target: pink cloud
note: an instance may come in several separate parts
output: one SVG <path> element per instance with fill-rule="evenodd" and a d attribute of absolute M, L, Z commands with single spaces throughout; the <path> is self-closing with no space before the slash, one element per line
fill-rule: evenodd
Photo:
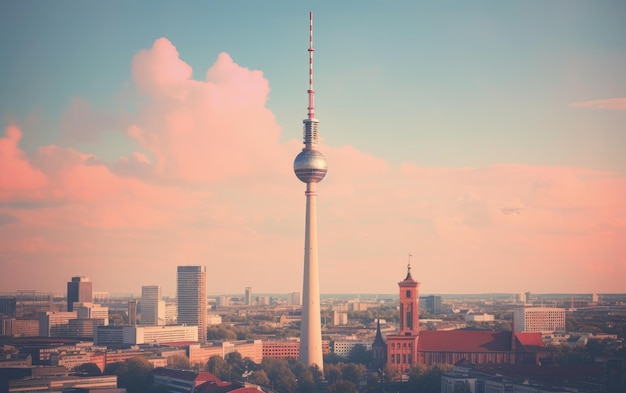
<path fill-rule="evenodd" d="M 49 290 L 60 289 L 72 274 L 90 275 L 100 290 L 135 291 L 144 283 L 160 283 L 167 293 L 173 291 L 175 266 L 182 263 L 205 263 L 210 271 L 209 292 L 231 291 L 251 285 L 261 291 L 300 291 L 304 217 L 304 185 L 293 176 L 292 161 L 302 147 L 299 133 L 285 143 L 280 140 L 280 127 L 266 105 L 270 87 L 262 73 L 238 65 L 225 53 L 220 54 L 202 81 L 192 80 L 192 68 L 180 59 L 174 44 L 163 38 L 133 57 L 132 74 L 139 93 L 132 113 L 103 114 L 87 102 L 75 101 L 67 112 L 75 131 L 113 119 L 125 119 L 118 124 L 136 150 L 111 163 L 73 148 L 49 145 L 27 154 L 19 146 L 21 131 L 17 126 L 8 127 L 0 141 L 0 213 L 5 225 L 0 225 L 0 287 L 21 290 L 26 283 L 15 278 L 33 271 L 41 272 L 27 285 Z M 322 288 L 323 292 L 397 292 L 395 283 L 403 277 L 408 252 L 414 255 L 415 277 L 423 282 L 423 292 L 545 291 L 615 291 L 623 288 L 626 224 L 626 208 L 620 197 L 626 194 L 626 178 L 620 174 L 578 168 L 519 165 L 497 165 L 481 168 L 425 168 L 413 164 L 391 165 L 383 159 L 349 146 L 321 146 L 329 161 L 329 174 L 318 187 L 318 199 Z M 502 214 L 505 207 L 522 208 L 519 215 Z"/>
<path fill-rule="evenodd" d="M 626 98 L 615 98 L 611 99 L 604 99 L 587 101 L 575 102 L 570 105 L 576 107 L 590 108 L 597 109 L 607 109 L 622 110 L 626 110 Z"/>
<path fill-rule="evenodd" d="M 15 126 L 9 126 L 5 131 L 4 135 L 0 140 L 0 200 L 9 200 L 18 195 L 22 195 L 30 194 L 45 186 L 46 182 L 45 176 L 31 165 L 26 156 L 18 147 L 22 134 L 21 130 Z"/>

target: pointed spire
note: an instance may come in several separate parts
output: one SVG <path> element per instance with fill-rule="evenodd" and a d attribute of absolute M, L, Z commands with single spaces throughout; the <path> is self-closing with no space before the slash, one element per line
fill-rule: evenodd
<path fill-rule="evenodd" d="M 378 318 L 377 321 L 377 326 L 375 339 L 373 345 L 380 344 L 384 345 L 384 340 L 382 336 L 380 325 L 380 318 Z"/>
<path fill-rule="evenodd" d="M 407 274 L 405 281 L 409 280 L 413 280 L 411 274 L 411 262 L 412 254 L 408 254 Z"/>

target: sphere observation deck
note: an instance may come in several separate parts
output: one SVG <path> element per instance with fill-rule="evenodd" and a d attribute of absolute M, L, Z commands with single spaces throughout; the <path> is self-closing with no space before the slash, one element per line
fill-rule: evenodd
<path fill-rule="evenodd" d="M 304 148 L 297 156 L 294 161 L 294 171 L 299 180 L 305 183 L 318 183 L 324 178 L 327 172 L 327 163 L 323 154 L 316 150 Z"/>

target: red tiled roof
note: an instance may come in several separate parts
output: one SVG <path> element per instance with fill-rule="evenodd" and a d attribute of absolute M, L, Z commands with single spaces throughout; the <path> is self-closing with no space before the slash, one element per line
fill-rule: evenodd
<path fill-rule="evenodd" d="M 259 389 L 251 387 L 245 387 L 240 384 L 236 383 L 223 382 L 222 385 L 208 382 L 210 383 L 205 383 L 199 386 L 195 389 L 195 392 L 200 393 L 259 393 Z"/>
<path fill-rule="evenodd" d="M 522 350 L 526 352 L 533 352 L 546 350 L 546 347 L 541 337 L 541 334 L 537 332 L 521 332 L 515 334 L 517 341 L 523 348 L 515 348 L 519 351 Z"/>
<path fill-rule="evenodd" d="M 201 382 L 205 382 L 210 381 L 217 383 L 221 383 L 221 380 L 212 374 L 208 372 L 200 372 L 185 370 L 178 370 L 170 368 L 161 367 L 155 368 L 152 372 L 153 374 L 181 380 Z"/>
<path fill-rule="evenodd" d="M 506 352 L 511 350 L 511 332 L 501 331 L 460 330 L 459 330 L 453 330 L 449 331 L 421 331 L 418 340 L 418 351 L 455 352 Z"/>

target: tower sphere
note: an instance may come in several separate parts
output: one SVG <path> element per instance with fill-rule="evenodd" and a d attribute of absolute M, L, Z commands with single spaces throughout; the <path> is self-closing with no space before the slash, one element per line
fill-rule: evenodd
<path fill-rule="evenodd" d="M 309 149 L 303 149 L 297 156 L 294 161 L 294 171 L 299 180 L 305 183 L 318 183 L 324 178 L 327 172 L 327 163 L 323 154 L 317 150 Z"/>

